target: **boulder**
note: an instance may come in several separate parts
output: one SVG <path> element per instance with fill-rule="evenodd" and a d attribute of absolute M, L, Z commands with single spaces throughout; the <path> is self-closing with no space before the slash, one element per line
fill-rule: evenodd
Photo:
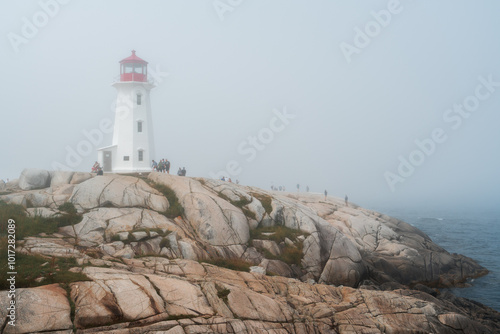
<path fill-rule="evenodd" d="M 106 290 L 112 293 L 116 309 L 115 313 L 121 319 L 128 321 L 136 320 L 148 317 L 165 311 L 164 302 L 148 279 L 145 276 L 128 273 L 123 271 L 110 270 L 106 268 L 86 267 L 83 272 Z M 80 305 L 94 305 L 91 303 L 97 299 L 91 294 L 82 294 L 76 307 Z"/>
<path fill-rule="evenodd" d="M 51 178 L 49 172 L 45 170 L 37 169 L 24 169 L 21 174 L 19 181 L 19 186 L 22 190 L 26 190 L 41 189 L 49 187 Z"/>
<path fill-rule="evenodd" d="M 134 251 L 130 245 L 124 245 L 126 246 L 122 249 L 114 253 L 113 256 L 118 258 L 131 259 L 135 256 L 135 252 Z"/>
<path fill-rule="evenodd" d="M 51 177 L 50 186 L 53 187 L 57 187 L 63 185 L 70 184 L 72 178 L 75 173 L 76 172 L 68 171 L 54 171 L 50 172 Z"/>
<path fill-rule="evenodd" d="M 135 207 L 146 208 L 161 212 L 166 211 L 169 206 L 167 199 L 160 193 L 148 185 L 142 180 L 130 176 L 112 175 L 106 175 L 104 176 L 96 177 L 88 180 L 75 186 L 70 200 L 77 208 L 86 209 L 91 209 L 103 206 L 120 207 L 120 208 L 129 207 Z"/>
<path fill-rule="evenodd" d="M 139 241 L 148 237 L 148 234 L 144 231 L 140 231 L 136 232 L 133 232 L 131 233 L 132 235 L 135 239 L 135 240 Z"/>
<path fill-rule="evenodd" d="M 123 318 L 123 314 L 112 293 L 108 286 L 94 281 L 89 282 L 82 282 L 71 284 L 71 298 L 75 301 L 75 305 L 78 310 L 78 312 L 75 318 L 75 326 L 78 328 L 82 328 L 107 324 L 117 321 Z"/>
<path fill-rule="evenodd" d="M 199 238 L 212 245 L 225 246 L 225 245 L 244 244 L 249 240 L 249 228 L 247 219 L 241 210 L 219 196 L 214 192 L 207 189 L 198 181 L 194 179 L 166 174 L 153 172 L 149 174 L 148 178 L 157 183 L 163 184 L 171 188 L 176 194 L 184 210 L 184 214 L 189 222 L 193 227 Z"/>
<path fill-rule="evenodd" d="M 116 241 L 114 242 L 100 245 L 99 248 L 105 253 L 111 256 L 113 256 L 119 251 L 123 249 L 125 245 L 124 244 L 122 241 Z"/>
<path fill-rule="evenodd" d="M 292 320 L 294 311 L 289 305 L 280 303 L 274 299 L 265 295 L 256 293 L 250 290 L 235 286 L 223 285 L 225 289 L 229 290 L 227 297 L 228 302 L 227 303 L 229 308 L 236 317 L 263 321 L 282 322 L 287 322 Z"/>
<path fill-rule="evenodd" d="M 49 188 L 38 190 L 23 191 L 19 193 L 15 192 L 1 196 L 0 198 L 8 204 L 18 204 L 25 207 L 38 208 L 46 207 L 55 210 L 61 205 L 68 201 L 71 195 L 73 189 L 73 185 L 64 185 L 53 189 Z"/>
<path fill-rule="evenodd" d="M 250 272 L 253 273 L 262 274 L 260 275 L 265 275 L 266 273 L 266 268 L 265 268 L 261 266 L 251 266 L 250 268 Z"/>
<path fill-rule="evenodd" d="M 74 246 L 73 240 L 69 240 L 63 239 L 59 237 L 27 237 L 22 245 L 21 250 L 23 253 L 34 254 L 39 254 L 47 256 L 66 257 L 73 257 L 78 258 L 84 255 L 77 249 Z"/>
<path fill-rule="evenodd" d="M 9 291 L 0 291 L 0 315 L 2 328 L 5 328 L 3 333 L 28 333 L 58 331 L 62 331 L 72 329 L 73 325 L 70 317 L 71 309 L 66 291 L 56 284 L 52 284 L 34 288 L 20 288 L 16 290 L 16 319 L 15 326 L 6 325 L 7 315 L 7 308 L 11 299 L 7 296 Z"/>
<path fill-rule="evenodd" d="M 200 287 L 191 283 L 178 278 L 169 278 L 156 275 L 147 275 L 150 281 L 159 291 L 161 296 L 166 302 L 165 309 L 168 314 L 177 315 L 202 315 L 206 316 L 215 315 Z"/>
<path fill-rule="evenodd" d="M 293 277 L 293 272 L 289 265 L 279 260 L 272 260 L 264 259 L 260 264 L 261 267 L 265 269 L 265 273 L 266 272 L 285 277 Z"/>
<path fill-rule="evenodd" d="M 253 246 L 257 248 L 257 249 L 261 249 L 267 251 L 274 256 L 278 256 L 281 255 L 281 251 L 279 247 L 276 243 L 275 241 L 269 240 L 264 240 L 254 239 L 252 242 Z"/>
<path fill-rule="evenodd" d="M 81 172 L 75 172 L 72 177 L 70 183 L 71 184 L 79 184 L 91 178 L 96 176 L 96 174 Z"/>

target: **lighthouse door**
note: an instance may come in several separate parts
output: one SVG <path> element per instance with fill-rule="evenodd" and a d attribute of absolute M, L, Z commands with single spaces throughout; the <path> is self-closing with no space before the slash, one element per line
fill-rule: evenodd
<path fill-rule="evenodd" d="M 112 170 L 112 152 L 110 151 L 104 151 L 103 167 L 103 171 L 106 172 L 111 172 Z"/>

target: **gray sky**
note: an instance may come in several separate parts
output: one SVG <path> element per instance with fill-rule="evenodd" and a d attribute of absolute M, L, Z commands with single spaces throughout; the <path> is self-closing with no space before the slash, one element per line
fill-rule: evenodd
<path fill-rule="evenodd" d="M 294 191 L 297 183 L 314 191 L 342 197 L 347 193 L 352 201 L 365 206 L 388 205 L 441 205 L 477 208 L 495 208 L 500 200 L 499 154 L 500 150 L 500 86 L 494 86 L 500 79 L 500 3 L 496 1 L 372 1 L 210 0 L 200 1 L 60 0 L 6 2 L 0 14 L 3 107 L 1 113 L 0 178 L 17 178 L 24 167 L 51 169 L 54 162 L 67 165 L 67 148 L 75 150 L 86 138 L 83 132 L 98 128 L 103 119 L 113 119 L 113 103 L 117 95 L 111 84 L 120 72 L 118 62 L 135 49 L 138 56 L 148 61 L 158 83 L 151 94 L 157 159 L 169 158 L 173 172 L 185 165 L 190 176 L 207 176 L 227 169 L 228 161 L 239 164 L 231 177 L 245 184 L 268 188 L 273 184 Z M 73 170 L 88 171 L 97 157 L 95 149 L 112 143 L 108 133 L 99 144 L 93 145 L 91 154 L 79 154 L 82 160 Z M 284 110 L 295 117 L 283 125 L 273 117 Z M 401 156 L 414 166 L 399 168 Z M 249 136 L 256 137 L 258 150 L 252 146 Z M 452 109 L 464 102 L 469 109 Z M 33 22 L 40 26 L 35 31 L 28 29 Z M 416 140 L 427 144 L 420 150 Z"/>

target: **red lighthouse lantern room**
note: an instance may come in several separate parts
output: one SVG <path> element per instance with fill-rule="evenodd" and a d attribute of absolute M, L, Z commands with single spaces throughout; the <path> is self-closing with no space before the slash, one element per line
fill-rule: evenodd
<path fill-rule="evenodd" d="M 135 51 L 136 50 L 132 50 L 132 55 L 120 61 L 120 81 L 130 81 L 147 82 L 147 66 L 148 62 L 136 56 Z"/>

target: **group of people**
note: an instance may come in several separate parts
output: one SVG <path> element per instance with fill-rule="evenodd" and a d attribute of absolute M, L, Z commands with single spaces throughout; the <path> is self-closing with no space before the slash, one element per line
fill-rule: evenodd
<path fill-rule="evenodd" d="M 169 159 L 161 159 L 158 163 L 154 160 L 152 160 L 152 170 L 160 172 L 165 173 L 165 172 L 169 174 L 170 166 L 170 162 L 167 160 Z"/>
<path fill-rule="evenodd" d="M 154 160 L 152 160 L 152 167 L 153 171 L 156 171 L 165 173 L 165 172 L 169 174 L 170 168 L 170 162 L 166 159 L 161 159 L 158 163 Z M 103 175 L 103 170 L 97 160 L 92 167 L 92 173 L 97 173 L 97 175 Z M 277 191 L 286 191 L 285 186 L 276 186 L 272 185 L 270 190 Z M 186 176 L 186 167 L 180 168 L 177 173 L 178 176 Z M 231 178 L 223 176 L 220 180 L 225 181 L 232 183 Z M 348 197 L 349 196 L 345 195 L 345 205 L 348 206 Z M 324 191 L 325 201 L 326 201 L 328 194 L 327 190 Z M 300 186 L 301 185 L 297 184 L 297 190 L 300 191 Z M 309 186 L 306 186 L 306 191 L 309 192 Z M 239 184 L 239 180 L 236 180 L 235 184 Z"/>
<path fill-rule="evenodd" d="M 98 175 L 103 175 L 103 170 L 99 163 L 99 162 L 96 161 L 93 166 L 91 170 L 92 173 L 96 173 Z"/>
<path fill-rule="evenodd" d="M 286 191 L 286 190 L 284 186 L 277 186 L 271 185 L 271 190 L 276 191 Z M 345 201 L 345 205 L 348 206 L 348 197 L 346 194 L 344 199 Z M 325 202 L 327 199 L 328 194 L 327 190 L 324 190 Z M 297 184 L 297 191 L 300 191 L 300 184 Z M 306 186 L 306 192 L 309 192 L 309 186 Z"/>
<path fill-rule="evenodd" d="M 231 183 L 233 182 L 231 178 L 229 177 L 226 178 L 225 176 L 222 176 L 220 180 L 222 181 L 226 181 Z M 238 184 L 239 184 L 239 180 L 236 180 L 235 183 Z"/>
<path fill-rule="evenodd" d="M 154 160 L 152 160 L 152 170 L 155 171 L 162 173 L 166 173 L 170 174 L 170 170 L 171 164 L 169 160 L 167 159 L 161 159 L 158 163 Z M 186 176 L 186 168 L 184 167 L 179 169 L 177 173 L 178 176 Z"/>

